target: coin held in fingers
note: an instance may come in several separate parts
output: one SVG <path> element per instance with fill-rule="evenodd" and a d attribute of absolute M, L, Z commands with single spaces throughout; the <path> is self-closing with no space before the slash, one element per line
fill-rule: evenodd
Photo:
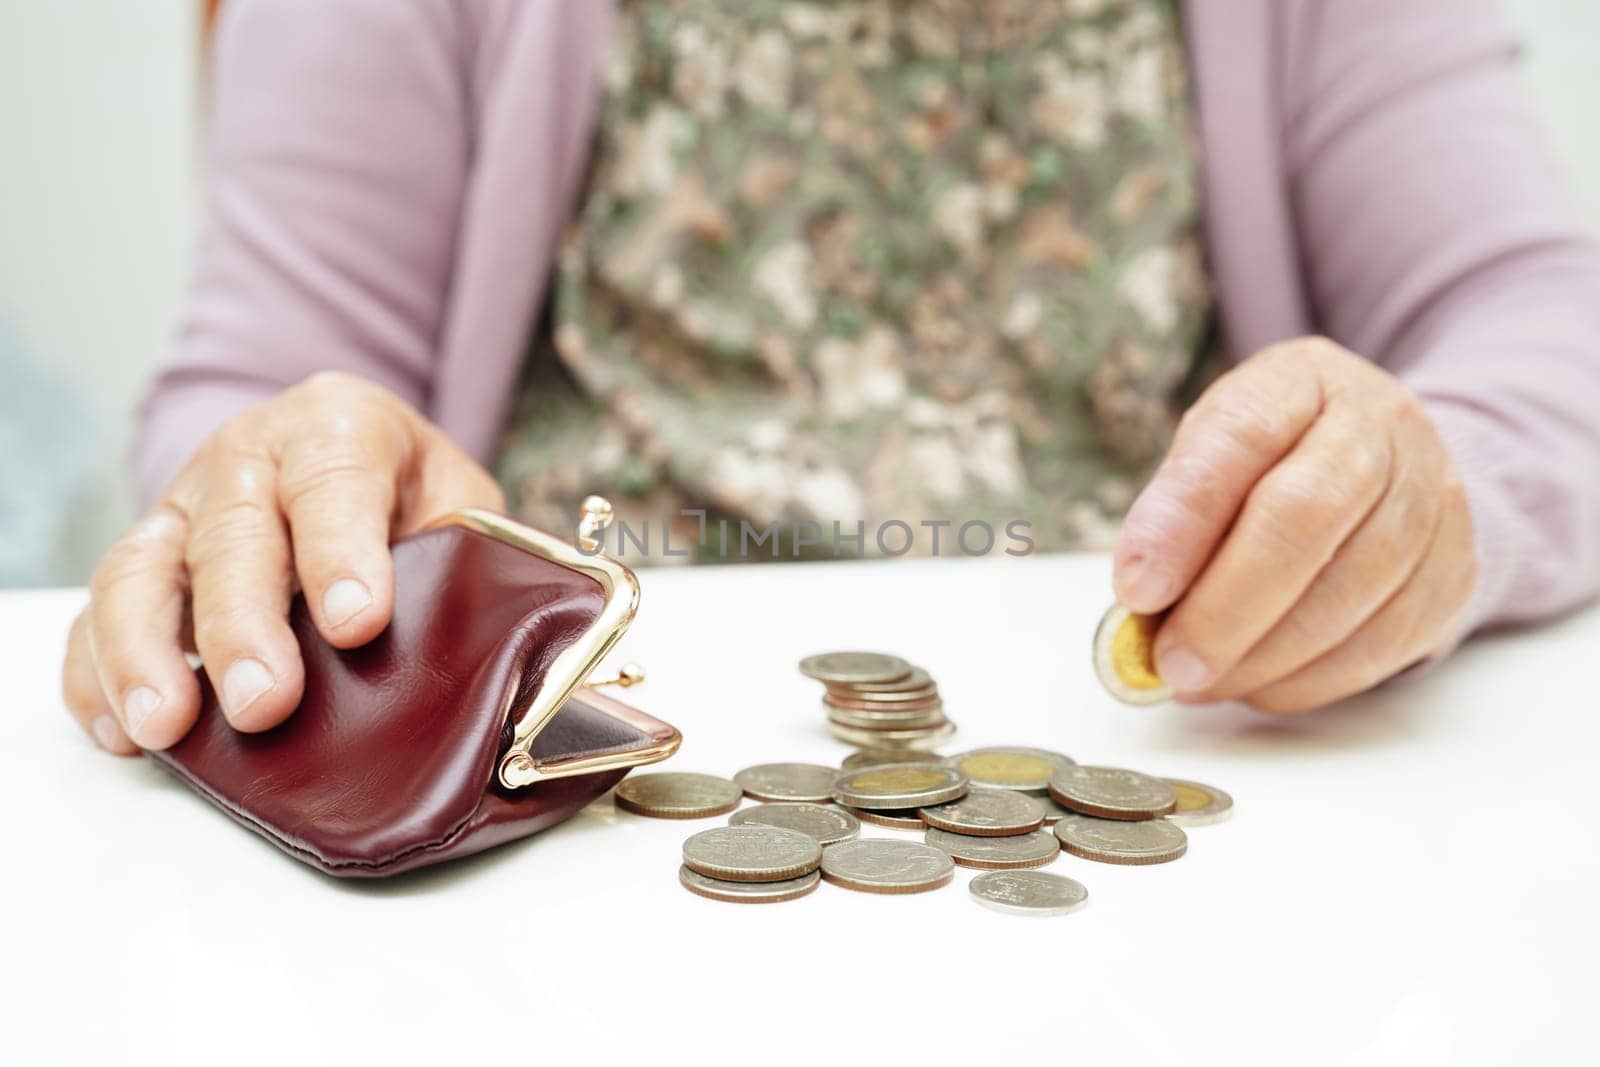
<path fill-rule="evenodd" d="M 1174 690 L 1163 682 L 1156 670 L 1153 649 L 1156 633 L 1162 620 L 1161 615 L 1143 615 L 1134 613 L 1119 603 L 1112 606 L 1103 617 L 1096 631 L 1093 644 L 1093 657 L 1096 673 L 1105 688 L 1120 701 L 1133 705 L 1151 705 L 1171 699 Z"/>

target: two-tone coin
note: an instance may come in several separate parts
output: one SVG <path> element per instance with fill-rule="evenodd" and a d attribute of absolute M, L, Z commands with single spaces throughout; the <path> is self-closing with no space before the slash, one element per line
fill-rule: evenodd
<path fill-rule="evenodd" d="M 1054 861 L 1060 853 L 1061 843 L 1050 833 L 1042 830 L 1022 835 L 977 837 L 929 828 L 924 837 L 925 843 L 946 853 L 959 865 L 981 869 L 1023 869 L 1044 866 Z"/>
<path fill-rule="evenodd" d="M 808 656 L 800 661 L 800 671 L 811 678 L 827 683 L 850 685 L 888 683 L 905 678 L 912 673 L 912 665 L 900 657 L 883 653 L 855 651 L 835 651 Z"/>
<path fill-rule="evenodd" d="M 1011 746 L 993 746 L 974 750 L 948 757 L 946 762 L 966 773 L 975 785 L 1014 790 L 1027 793 L 1042 794 L 1046 792 L 1050 779 L 1057 769 L 1074 765 L 1075 761 L 1060 753 L 1048 750 Z"/>
<path fill-rule="evenodd" d="M 838 772 L 833 768 L 817 764 L 799 763 L 770 763 L 745 768 L 734 775 L 734 781 L 750 798 L 766 801 L 787 801 L 824 803 L 830 800 L 832 783 Z"/>
<path fill-rule="evenodd" d="M 964 797 L 943 804 L 920 808 L 920 819 L 930 827 L 960 834 L 978 836 L 1011 836 L 1027 834 L 1039 829 L 1044 820 L 1044 808 L 1034 797 L 1003 789 L 972 788 Z"/>
<path fill-rule="evenodd" d="M 1048 872 L 1029 870 L 995 870 L 974 877 L 968 886 L 973 899 L 985 907 L 1005 913 L 1035 916 L 1052 916 L 1068 914 L 1082 908 L 1088 899 L 1088 889 L 1074 879 Z"/>
<path fill-rule="evenodd" d="M 1114 604 L 1105 614 L 1097 628 L 1093 642 L 1093 662 L 1096 673 L 1103 686 L 1117 699 L 1132 705 L 1150 705 L 1171 699 L 1173 691 L 1160 677 L 1155 667 L 1153 650 L 1155 638 L 1163 616 L 1135 614 L 1121 604 Z"/>
<path fill-rule="evenodd" d="M 762 803 L 736 811 L 729 819 L 729 826 L 759 825 L 784 828 L 806 834 L 825 846 L 857 838 L 860 834 L 860 821 L 851 813 L 841 808 L 810 803 Z"/>
<path fill-rule="evenodd" d="M 814 838 L 799 831 L 776 827 L 751 825 L 722 827 L 702 831 L 685 840 L 682 851 L 682 863 L 693 871 L 709 878 L 741 882 L 765 882 L 796 879 L 816 869 L 822 860 L 822 845 Z"/>
<path fill-rule="evenodd" d="M 948 884 L 954 877 L 954 863 L 949 855 L 924 843 L 903 840 L 861 839 L 829 847 L 823 854 L 822 878 L 842 887 L 875 893 L 904 894 L 933 890 Z"/>
<path fill-rule="evenodd" d="M 796 878 L 767 882 L 737 882 L 706 877 L 685 865 L 679 871 L 680 883 L 691 892 L 714 900 L 741 903 L 769 903 L 793 900 L 811 894 L 820 884 L 821 876 L 819 871 L 814 871 Z"/>
<path fill-rule="evenodd" d="M 688 819 L 709 817 L 727 813 L 738 806 L 743 792 L 736 783 L 716 776 L 682 772 L 659 772 L 629 776 L 617 785 L 614 795 L 614 804 L 619 808 L 636 814 L 659 818 Z"/>
<path fill-rule="evenodd" d="M 1057 769 L 1048 783 L 1049 794 L 1068 809 L 1100 818 L 1131 820 L 1153 819 L 1171 812 L 1176 807 L 1176 793 L 1172 786 L 1157 778 L 1126 769 L 1095 766 L 1075 765 Z"/>
<path fill-rule="evenodd" d="M 1172 861 L 1182 856 L 1187 849 L 1187 837 L 1182 829 L 1165 819 L 1153 819 L 1141 821 L 1108 820 L 1072 813 L 1058 820 L 1053 831 L 1065 851 L 1082 858 L 1121 865 L 1146 865 Z"/>
<path fill-rule="evenodd" d="M 872 810 L 913 809 L 945 803 L 965 795 L 970 786 L 968 777 L 956 769 L 936 764 L 892 764 L 842 773 L 833 783 L 833 799 L 847 807 Z"/>
<path fill-rule="evenodd" d="M 1163 780 L 1175 790 L 1177 799 L 1175 809 L 1166 816 L 1167 821 L 1186 827 L 1209 825 L 1223 821 L 1232 816 L 1233 800 L 1229 794 L 1213 786 L 1188 780 L 1165 778 Z"/>

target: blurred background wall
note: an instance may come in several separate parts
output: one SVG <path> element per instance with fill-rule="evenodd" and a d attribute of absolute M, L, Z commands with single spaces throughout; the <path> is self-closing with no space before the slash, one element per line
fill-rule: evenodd
<path fill-rule="evenodd" d="M 123 457 L 139 386 L 168 343 L 187 273 L 198 186 L 199 53 L 203 0 L 0 0 L 0 587 L 82 583 L 100 551 L 133 515 Z M 1600 227 L 1600 126 L 1592 114 L 1600 89 L 1600 4 L 1582 0 L 1502 0 L 1502 8 L 1527 45 L 1528 86 L 1590 221 Z"/>

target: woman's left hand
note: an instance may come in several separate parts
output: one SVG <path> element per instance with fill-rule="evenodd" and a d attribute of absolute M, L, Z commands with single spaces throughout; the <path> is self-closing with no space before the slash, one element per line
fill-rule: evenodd
<path fill-rule="evenodd" d="M 1214 383 L 1181 420 L 1171 450 L 1128 514 L 1115 552 L 1114 584 L 1120 601 L 1139 613 L 1170 612 L 1156 636 L 1156 665 L 1162 677 L 1186 701 L 1240 699 L 1272 713 L 1306 711 L 1363 691 L 1452 643 L 1476 585 L 1478 567 L 1462 480 L 1418 398 L 1381 368 L 1324 338 L 1305 338 L 1264 349 Z"/>

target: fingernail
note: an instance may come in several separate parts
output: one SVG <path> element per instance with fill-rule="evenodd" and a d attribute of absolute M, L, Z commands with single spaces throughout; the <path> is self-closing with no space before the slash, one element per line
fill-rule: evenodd
<path fill-rule="evenodd" d="M 1157 566 L 1142 555 L 1132 555 L 1117 568 L 1115 574 L 1118 597 L 1125 605 L 1136 610 L 1158 610 L 1166 605 L 1171 583 L 1171 579 L 1164 569 Z"/>
<path fill-rule="evenodd" d="M 122 730 L 112 715 L 102 714 L 92 722 L 91 729 L 97 743 L 106 751 L 116 753 L 123 749 L 123 737 Z"/>
<path fill-rule="evenodd" d="M 1177 691 L 1194 691 L 1203 688 L 1209 680 L 1207 668 L 1196 656 L 1184 649 L 1175 647 L 1163 651 L 1157 658 L 1158 673 L 1163 681 Z"/>
<path fill-rule="evenodd" d="M 142 731 L 162 702 L 162 696 L 150 686 L 138 686 L 126 695 L 123 708 L 124 719 L 129 737 L 138 743 Z"/>
<path fill-rule="evenodd" d="M 225 708 L 230 719 L 235 719 L 252 703 L 273 688 L 276 679 L 259 660 L 246 658 L 235 661 L 227 670 L 223 680 L 223 693 Z"/>
<path fill-rule="evenodd" d="M 368 587 L 356 579 L 344 578 L 332 583 L 325 591 L 322 602 L 323 616 L 326 625 L 334 627 L 340 626 L 367 608 L 373 601 Z"/>

